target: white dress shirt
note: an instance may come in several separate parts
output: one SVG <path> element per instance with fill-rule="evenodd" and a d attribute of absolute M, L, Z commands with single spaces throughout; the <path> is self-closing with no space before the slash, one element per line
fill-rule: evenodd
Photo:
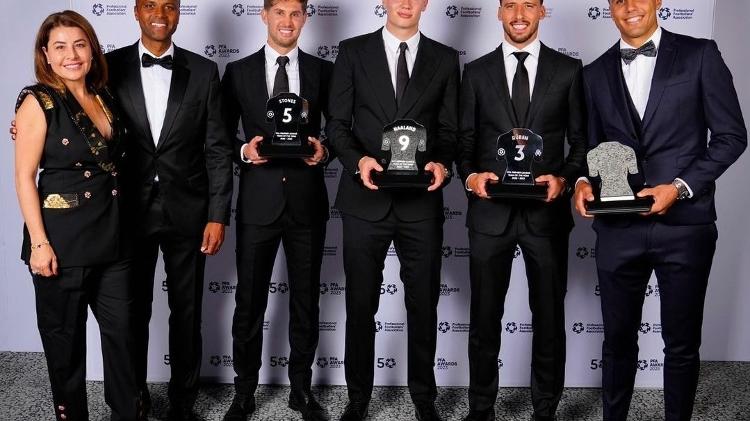
<path fill-rule="evenodd" d="M 384 27 L 382 31 L 388 67 L 390 72 L 393 89 L 396 91 L 397 67 L 400 54 L 400 46 L 401 42 L 406 42 L 408 47 L 405 54 L 409 75 L 413 74 L 412 73 L 416 57 L 421 36 L 420 31 L 407 40 L 402 41 L 392 34 Z"/>
<path fill-rule="evenodd" d="M 625 60 L 621 60 L 621 64 L 624 77 L 630 96 L 641 119 L 643 119 L 650 94 L 651 85 L 657 60 L 657 56 L 649 57 L 639 54 L 630 64 L 625 64 Z M 662 33 L 660 26 L 644 44 L 652 40 L 658 50 Z M 624 49 L 631 48 L 635 49 L 641 47 L 628 44 L 625 40 L 620 39 L 620 49 Z"/>
<path fill-rule="evenodd" d="M 154 65 L 148 68 L 141 66 L 140 70 L 142 86 L 148 120 L 154 144 L 155 146 L 158 142 L 165 118 L 170 90 L 172 71 L 159 65 Z M 174 56 L 174 44 L 171 45 L 162 55 L 158 57 L 147 50 L 142 41 L 139 44 L 139 59 L 144 53 L 156 58 L 164 57 L 168 55 Z"/>
<path fill-rule="evenodd" d="M 300 95 L 299 53 L 299 48 L 296 47 L 288 53 L 284 55 L 290 59 L 286 67 L 289 83 L 289 92 Z M 279 66 L 277 62 L 277 58 L 282 55 L 272 48 L 270 45 L 266 44 L 264 48 L 265 56 L 266 82 L 269 98 L 272 96 L 276 74 L 278 70 Z"/>
<path fill-rule="evenodd" d="M 507 42 L 503 42 L 501 45 L 504 61 L 506 81 L 507 79 L 508 90 L 512 97 L 513 93 L 512 90 L 513 80 L 517 69 L 518 59 L 512 54 L 521 51 L 529 53 L 523 64 L 528 72 L 529 80 L 529 94 L 533 94 L 538 65 L 541 43 L 537 36 L 537 38 L 521 50 Z"/>

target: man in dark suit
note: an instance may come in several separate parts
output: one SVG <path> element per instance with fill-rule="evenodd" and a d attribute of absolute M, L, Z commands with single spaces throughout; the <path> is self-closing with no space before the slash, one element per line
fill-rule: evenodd
<path fill-rule="evenodd" d="M 471 296 L 469 346 L 470 381 L 469 392 L 470 412 L 466 421 L 495 420 L 494 407 L 498 386 L 497 360 L 501 338 L 501 324 L 516 246 L 521 248 L 526 269 L 533 328 L 531 391 L 535 420 L 553 420 L 563 390 L 565 369 L 564 300 L 567 282 L 568 237 L 573 223 L 566 186 L 579 172 L 585 156 L 585 115 L 581 77 L 582 63 L 547 47 L 538 40 L 539 22 L 546 14 L 542 0 L 501 0 L 498 15 L 505 33 L 505 41 L 494 51 L 468 64 L 465 69 L 460 98 L 459 142 L 461 146 L 459 170 L 469 195 L 469 207 L 467 215 L 471 253 L 470 262 Z M 487 194 L 487 182 L 499 180 L 498 173 L 498 137 L 514 128 L 527 128 L 543 138 L 542 159 L 532 167 L 537 183 L 547 184 L 547 201 L 513 199 L 490 199 Z M 567 158 L 564 151 L 566 138 L 570 146 Z M 533 153 L 522 145 L 519 154 Z"/>
<path fill-rule="evenodd" d="M 588 135 L 590 148 L 604 141 L 617 141 L 634 149 L 639 163 L 639 175 L 630 184 L 642 189 L 637 196 L 653 196 L 654 204 L 646 214 L 597 217 L 593 224 L 597 237 L 597 263 L 604 327 L 602 386 L 605 421 L 626 420 L 634 385 L 638 355 L 638 336 L 645 290 L 651 273 L 655 272 L 660 289 L 662 336 L 665 344 L 664 375 L 665 420 L 690 420 L 698 381 L 702 319 L 706 291 L 717 235 L 714 200 L 715 180 L 742 154 L 747 142 L 747 134 L 731 75 L 722 58 L 715 42 L 671 33 L 659 27 L 656 14 L 661 6 L 660 0 L 611 0 L 611 15 L 621 35 L 621 41 L 584 69 L 584 86 L 589 116 Z M 594 199 L 591 186 L 586 179 L 578 181 L 574 201 L 578 212 L 587 217 L 585 202 Z"/>
<path fill-rule="evenodd" d="M 215 63 L 173 45 L 171 39 L 179 20 L 179 0 L 137 0 L 134 14 L 141 28 L 141 41 L 108 54 L 111 86 L 122 107 L 129 130 L 128 167 L 124 169 L 124 188 L 132 208 L 130 214 L 135 235 L 134 276 L 134 312 L 136 381 L 141 390 L 142 411 L 147 413 L 150 403 L 146 383 L 149 323 L 151 311 L 155 265 L 159 248 L 163 255 L 170 310 L 169 339 L 171 378 L 169 385 L 170 419 L 190 419 L 197 392 L 201 361 L 201 312 L 205 256 L 215 254 L 223 241 L 224 227 L 229 221 L 232 186 L 231 145 L 222 120 L 218 71 Z"/>
<path fill-rule="evenodd" d="M 237 222 L 237 261 L 238 284 L 235 295 L 236 303 L 232 329 L 236 395 L 224 419 L 228 421 L 246 419 L 255 409 L 254 393 L 258 384 L 258 375 L 261 364 L 264 318 L 273 268 L 280 241 L 284 244 L 290 287 L 290 347 L 289 376 L 291 387 L 289 407 L 302 413 L 304 420 L 326 420 L 323 410 L 310 392 L 312 370 L 318 339 L 320 273 L 329 205 L 323 170 L 329 156 L 325 144 L 317 139 L 321 128 L 321 114 L 327 115 L 328 87 L 333 64 L 302 52 L 296 43 L 306 20 L 307 0 L 266 0 L 261 16 L 268 29 L 267 44 L 256 53 L 227 65 L 222 84 L 227 129 L 235 133 L 240 117 L 245 135 L 252 140 L 235 139 L 234 157 L 240 168 Z M 258 145 L 265 138 L 267 142 L 274 133 L 274 124 L 266 121 L 266 104 L 269 98 L 285 92 L 294 93 L 308 101 L 308 123 L 302 126 L 302 138 L 314 145 L 315 155 L 306 159 L 269 159 L 259 156 Z"/>
<path fill-rule="evenodd" d="M 439 293 L 443 214 L 442 186 L 447 179 L 455 150 L 457 123 L 458 59 L 456 51 L 419 34 L 419 20 L 427 4 L 427 0 L 384 0 L 383 4 L 388 11 L 386 28 L 341 42 L 331 84 L 329 138 L 345 170 L 341 177 L 335 206 L 343 213 L 344 267 L 346 278 L 346 306 L 345 373 L 350 401 L 341 420 L 365 419 L 373 385 L 374 345 L 374 316 L 377 311 L 384 262 L 389 246 L 393 241 L 401 266 L 401 278 L 404 284 L 408 331 L 408 384 L 418 420 L 439 420 L 434 404 L 436 389 L 433 366 L 436 343 L 436 309 Z M 380 189 L 372 182 L 372 171 L 382 172 L 386 156 L 381 150 L 384 127 L 397 119 L 412 119 L 425 126 L 427 131 L 426 150 L 418 165 L 433 176 L 433 183 L 425 190 L 391 191 Z"/>

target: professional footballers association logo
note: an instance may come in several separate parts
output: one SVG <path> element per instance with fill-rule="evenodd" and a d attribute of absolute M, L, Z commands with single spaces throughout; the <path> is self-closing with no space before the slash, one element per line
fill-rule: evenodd
<path fill-rule="evenodd" d="M 379 321 L 375 321 L 375 325 L 374 329 L 376 333 L 382 331 L 383 327 L 382 322 L 378 320 Z"/>
<path fill-rule="evenodd" d="M 516 322 L 510 322 L 506 323 L 505 329 L 508 333 L 512 334 L 516 332 L 518 329 Z"/>
<path fill-rule="evenodd" d="M 387 11 L 383 5 L 377 5 L 374 11 L 375 15 L 382 18 L 383 17 L 387 14 Z"/>
<path fill-rule="evenodd" d="M 245 13 L 245 9 L 243 5 L 241 4 L 234 4 L 232 9 L 232 13 L 236 16 L 241 16 Z"/>
<path fill-rule="evenodd" d="M 219 282 L 215 281 L 211 281 L 210 283 L 209 281 L 209 291 L 213 293 L 217 293 L 220 289 L 220 285 Z"/>
<path fill-rule="evenodd" d="M 587 256 L 588 258 L 589 253 L 588 249 L 585 247 L 578 247 L 577 251 L 576 252 L 576 256 L 580 259 L 585 259 Z"/>
<path fill-rule="evenodd" d="M 210 364 L 216 367 L 218 367 L 221 363 L 221 356 L 217 355 L 211 355 L 209 360 Z"/>
<path fill-rule="evenodd" d="M 330 55 L 330 51 L 328 47 L 328 46 L 323 45 L 318 47 L 317 54 L 319 58 L 326 59 Z"/>
<path fill-rule="evenodd" d="M 584 324 L 581 322 L 576 322 L 573 324 L 572 331 L 577 334 L 581 334 L 584 330 Z"/>
<path fill-rule="evenodd" d="M 595 20 L 601 17 L 602 13 L 599 7 L 595 6 L 594 7 L 590 7 L 588 11 L 588 16 L 593 20 Z"/>
<path fill-rule="evenodd" d="M 521 250 L 520 247 L 517 246 L 515 249 L 514 254 L 514 258 L 518 258 L 521 254 Z"/>
<path fill-rule="evenodd" d="M 387 358 L 384 363 L 385 367 L 389 368 L 393 368 L 396 366 L 396 362 L 395 358 Z"/>
<path fill-rule="evenodd" d="M 326 368 L 328 365 L 328 359 L 324 357 L 322 357 L 317 359 L 316 364 L 319 368 Z"/>
<path fill-rule="evenodd" d="M 316 14 L 316 9 L 314 5 L 308 3 L 306 11 L 308 17 L 311 17 Z"/>
<path fill-rule="evenodd" d="M 450 324 L 449 322 L 441 321 L 438 326 L 438 330 L 442 333 L 448 333 L 446 332 L 450 331 Z"/>
<path fill-rule="evenodd" d="M 444 258 L 448 258 L 449 257 L 453 254 L 452 249 L 450 246 L 445 246 L 443 247 L 442 248 L 442 255 Z"/>
<path fill-rule="evenodd" d="M 646 370 L 647 367 L 648 369 L 648 361 L 646 360 L 638 360 L 637 366 L 640 371 L 642 371 Z"/>
<path fill-rule="evenodd" d="M 104 6 L 100 3 L 95 3 L 92 8 L 92 12 L 94 15 L 99 16 L 103 15 L 104 11 L 105 11 Z"/>
<path fill-rule="evenodd" d="M 662 20 L 666 20 L 672 16 L 672 14 L 671 9 L 667 7 L 664 7 L 659 10 L 658 15 Z"/>
<path fill-rule="evenodd" d="M 459 12 L 458 8 L 454 5 L 449 5 L 451 6 L 448 6 L 445 13 L 448 17 L 452 19 L 458 16 Z"/>
<path fill-rule="evenodd" d="M 206 45 L 204 49 L 204 54 L 208 57 L 214 57 L 216 54 L 216 49 L 215 45 Z"/>
<path fill-rule="evenodd" d="M 642 334 L 646 334 L 650 332 L 651 331 L 651 327 L 650 323 L 645 322 L 647 323 L 641 323 L 639 329 L 639 330 Z"/>

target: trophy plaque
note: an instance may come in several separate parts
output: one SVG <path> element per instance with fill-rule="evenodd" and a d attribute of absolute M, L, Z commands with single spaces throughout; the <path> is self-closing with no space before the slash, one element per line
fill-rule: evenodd
<path fill-rule="evenodd" d="M 266 122 L 275 122 L 275 132 L 270 141 L 264 140 L 258 147 L 258 154 L 264 158 L 308 158 L 313 156 L 315 152 L 314 147 L 308 143 L 300 128 L 308 123 L 308 102 L 304 99 L 293 93 L 286 92 L 269 99 L 267 103 Z"/>
<path fill-rule="evenodd" d="M 371 172 L 372 182 L 380 188 L 428 188 L 432 183 L 433 173 L 422 171 L 417 163 L 417 152 L 426 152 L 426 128 L 413 120 L 404 119 L 396 121 L 386 126 L 383 131 L 381 150 L 390 153 L 388 164 L 383 172 Z"/>
<path fill-rule="evenodd" d="M 638 165 L 635 152 L 631 147 L 612 141 L 602 143 L 587 153 L 587 161 L 589 169 L 589 177 L 600 177 L 599 193 L 594 201 L 586 203 L 587 212 L 594 215 L 601 214 L 615 214 L 640 213 L 649 211 L 654 202 L 651 196 L 640 198 L 635 196 L 633 191 L 628 182 L 628 174 L 638 174 Z"/>
<path fill-rule="evenodd" d="M 545 200 L 547 196 L 547 186 L 543 184 L 537 184 L 532 169 L 533 163 L 542 161 L 543 141 L 542 137 L 526 128 L 515 128 L 498 137 L 496 160 L 500 163 L 505 162 L 505 171 L 500 181 L 488 181 L 486 188 L 488 196 L 492 198 L 531 199 Z"/>

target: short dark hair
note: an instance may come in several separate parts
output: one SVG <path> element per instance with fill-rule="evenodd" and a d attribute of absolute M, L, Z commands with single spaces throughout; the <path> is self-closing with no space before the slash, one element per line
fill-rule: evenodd
<path fill-rule="evenodd" d="M 98 90 L 104 88 L 108 79 L 108 70 L 106 60 L 95 32 L 90 23 L 80 13 L 70 10 L 50 14 L 43 22 L 38 31 L 35 43 L 34 61 L 35 73 L 38 82 L 51 86 L 59 90 L 64 90 L 64 83 L 54 72 L 48 63 L 43 48 L 47 47 L 51 31 L 58 27 L 76 27 L 81 29 L 86 36 L 92 51 L 92 60 L 91 67 L 86 76 L 86 84 Z"/>
<path fill-rule="evenodd" d="M 540 5 L 543 5 L 543 1 L 545 0 L 540 0 Z M 500 0 L 500 4 L 502 5 L 503 0 Z"/>
<path fill-rule="evenodd" d="M 264 0 L 264 8 L 265 10 L 269 10 L 279 2 L 285 0 Z M 303 10 L 307 9 L 308 1 L 309 0 L 295 0 L 302 5 Z M 296 1 L 292 0 L 290 1 Z"/>

